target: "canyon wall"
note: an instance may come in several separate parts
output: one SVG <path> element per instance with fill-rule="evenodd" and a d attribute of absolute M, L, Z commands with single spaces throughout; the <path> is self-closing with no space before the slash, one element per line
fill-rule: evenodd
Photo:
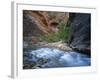
<path fill-rule="evenodd" d="M 24 30 L 23 30 L 25 37 L 27 35 L 31 35 L 40 34 L 38 33 L 43 34 L 41 33 L 48 34 L 50 32 L 54 32 L 58 31 L 59 27 L 59 24 L 62 22 L 66 24 L 66 22 L 67 22 L 69 17 L 69 13 L 61 12 L 56 12 L 42 11 L 29 11 L 31 10 L 27 11 L 29 10 L 24 10 L 23 13 L 23 26 Z"/>
<path fill-rule="evenodd" d="M 91 49 L 90 51 L 91 45 L 91 15 L 89 14 L 84 13 L 80 13 L 74 14 L 76 13 L 71 13 L 70 16 L 69 21 L 70 19 L 70 28 L 69 43 L 70 47 L 74 49 L 75 50 L 86 53 L 90 55 L 90 53 Z"/>

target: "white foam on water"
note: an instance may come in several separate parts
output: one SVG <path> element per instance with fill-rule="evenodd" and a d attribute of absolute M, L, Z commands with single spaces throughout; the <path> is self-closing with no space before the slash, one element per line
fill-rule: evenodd
<path fill-rule="evenodd" d="M 49 60 L 45 63 L 44 63 L 41 65 L 40 66 L 45 68 L 54 67 L 67 67 L 82 66 L 89 66 L 91 61 L 90 62 L 90 58 L 86 55 L 76 52 L 73 51 L 67 52 L 54 48 L 39 48 L 41 49 L 33 50 L 28 54 L 32 54 L 33 56 L 33 60 L 36 61 L 34 60 L 38 61 L 38 59 L 41 59 L 46 60 L 44 59 Z"/>

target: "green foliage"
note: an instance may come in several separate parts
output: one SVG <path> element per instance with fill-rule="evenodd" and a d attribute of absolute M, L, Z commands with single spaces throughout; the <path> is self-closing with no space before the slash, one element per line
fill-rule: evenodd
<path fill-rule="evenodd" d="M 59 25 L 59 31 L 57 32 L 53 32 L 46 34 L 48 35 L 42 36 L 44 35 L 40 35 L 36 38 L 38 38 L 38 40 L 42 41 L 53 42 L 62 41 L 60 40 L 65 41 L 67 41 L 69 33 L 69 26 L 65 25 L 67 24 L 61 23 Z"/>
<path fill-rule="evenodd" d="M 69 26 L 65 25 L 67 24 L 61 23 L 60 24 L 60 28 L 58 32 L 58 35 L 59 39 L 64 40 L 62 41 L 67 41 L 69 33 Z"/>
<path fill-rule="evenodd" d="M 46 41 L 51 42 L 56 42 L 60 40 L 58 34 L 58 32 L 54 33 L 55 32 L 53 32 L 49 33 L 46 37 Z"/>

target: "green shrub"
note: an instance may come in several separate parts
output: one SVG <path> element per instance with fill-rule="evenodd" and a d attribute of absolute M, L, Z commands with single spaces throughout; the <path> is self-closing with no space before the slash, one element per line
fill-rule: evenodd
<path fill-rule="evenodd" d="M 58 36 L 60 40 L 61 38 L 64 42 L 65 41 L 68 39 L 69 31 L 69 26 L 65 25 L 67 24 L 62 23 L 58 26 L 60 26 L 60 28 L 58 32 Z"/>
<path fill-rule="evenodd" d="M 62 41 L 60 40 L 65 41 L 67 41 L 69 33 L 69 26 L 65 25 L 67 24 L 61 23 L 59 25 L 59 31 L 57 32 L 51 32 L 44 36 L 42 35 L 40 35 L 36 38 L 38 38 L 38 40 L 42 41 L 53 42 Z"/>
<path fill-rule="evenodd" d="M 53 32 L 49 33 L 46 37 L 46 41 L 51 42 L 56 42 L 62 40 L 63 41 L 67 41 L 69 33 L 69 27 L 67 26 L 65 25 L 67 24 L 61 23 L 59 25 L 59 31 L 55 33 Z"/>
<path fill-rule="evenodd" d="M 55 42 L 59 41 L 58 33 L 51 32 L 51 34 L 50 32 L 47 36 L 46 34 L 46 41 L 51 42 Z"/>

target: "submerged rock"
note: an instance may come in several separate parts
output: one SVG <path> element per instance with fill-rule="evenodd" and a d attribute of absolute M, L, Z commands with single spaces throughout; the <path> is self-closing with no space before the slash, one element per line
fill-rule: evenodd
<path fill-rule="evenodd" d="M 22 68 L 26 69 L 29 68 L 27 69 L 38 68 L 50 68 L 65 67 L 73 67 L 78 66 L 76 67 L 85 66 L 89 66 L 91 62 L 90 63 L 90 59 L 87 55 L 83 55 L 83 54 L 72 51 L 67 52 L 54 48 L 39 48 L 41 49 L 33 50 L 30 52 L 26 53 L 26 55 L 24 55 L 24 67 Z"/>

